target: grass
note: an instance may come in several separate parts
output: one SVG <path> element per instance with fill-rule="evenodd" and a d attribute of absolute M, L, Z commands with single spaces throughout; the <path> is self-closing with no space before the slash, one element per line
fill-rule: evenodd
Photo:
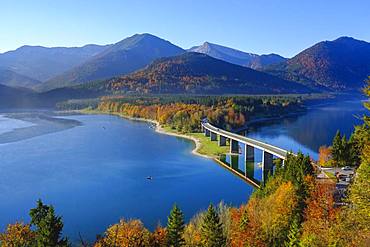
<path fill-rule="evenodd" d="M 206 137 L 203 133 L 190 133 L 186 135 L 188 135 L 196 138 L 197 139 L 198 139 L 201 144 L 200 148 L 198 150 L 199 153 L 215 157 L 217 157 L 221 154 L 224 154 L 229 152 L 229 147 L 227 146 L 218 146 L 218 141 L 212 141 L 211 142 L 210 137 Z"/>
<path fill-rule="evenodd" d="M 335 179 L 336 181 L 336 178 L 334 174 L 333 173 L 324 171 L 325 174 L 331 179 Z"/>
<path fill-rule="evenodd" d="M 169 126 L 162 126 L 163 129 L 167 132 L 179 134 L 183 134 L 197 139 L 200 143 L 200 148 L 196 151 L 201 154 L 206 155 L 213 157 L 218 158 L 220 154 L 224 154 L 229 152 L 229 146 L 218 146 L 218 141 L 211 141 L 210 138 L 205 136 L 204 133 L 181 133 L 174 129 L 173 129 Z"/>

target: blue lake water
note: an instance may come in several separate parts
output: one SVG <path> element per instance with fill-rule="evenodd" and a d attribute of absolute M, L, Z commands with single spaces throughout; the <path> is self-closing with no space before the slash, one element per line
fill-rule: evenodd
<path fill-rule="evenodd" d="M 153 228 L 160 222 L 166 225 L 166 217 L 175 202 L 180 206 L 188 219 L 197 212 L 207 207 L 210 202 L 217 203 L 222 200 L 235 206 L 247 201 L 253 188 L 210 160 L 190 154 L 194 144 L 190 141 L 154 132 L 147 123 L 128 121 L 114 116 L 102 115 L 78 115 L 59 118 L 75 120 L 83 123 L 70 128 L 63 129 L 50 118 L 49 128 L 56 132 L 48 133 L 48 126 L 43 119 L 41 131 L 37 130 L 40 135 L 21 140 L 20 137 L 25 131 L 6 136 L 7 143 L 0 144 L 0 229 L 4 229 L 6 224 L 21 220 L 29 222 L 28 212 L 30 208 L 34 207 L 37 199 L 42 198 L 46 203 L 54 205 L 58 214 L 62 215 L 65 224 L 64 233 L 75 240 L 79 231 L 85 237 L 92 240 L 108 226 L 116 222 L 121 218 L 141 218 L 147 227 Z M 2 129 L 7 125 L 10 130 L 15 127 L 26 128 L 31 123 L 8 119 L 2 122 Z M 146 176 L 152 176 L 153 180 L 148 180 Z M 38 117 L 35 125 L 40 124 Z M 74 123 L 64 122 L 67 126 Z M 28 120 L 35 121 L 29 116 Z"/>
<path fill-rule="evenodd" d="M 210 202 L 217 203 L 222 200 L 230 205 L 239 205 L 246 202 L 253 191 L 252 187 L 212 161 L 190 154 L 195 145 L 188 140 L 155 133 L 148 123 L 130 121 L 107 115 L 82 115 L 51 117 L 46 113 L 18 114 L 12 115 L 0 115 L 0 231 L 4 230 L 5 226 L 18 220 L 29 221 L 28 212 L 30 208 L 34 207 L 37 199 L 42 198 L 46 203 L 54 205 L 58 214 L 62 215 L 65 225 L 64 234 L 75 240 L 80 232 L 83 237 L 93 240 L 97 234 L 102 233 L 106 227 L 122 218 L 140 218 L 149 229 L 154 227 L 160 222 L 165 225 L 167 216 L 173 204 L 177 203 L 183 210 L 187 219 L 199 211 L 206 208 Z M 257 124 L 249 128 L 248 136 L 295 151 L 302 151 L 316 158 L 318 146 L 330 143 L 337 129 L 349 135 L 354 125 L 362 122 L 353 115 L 362 115 L 365 111 L 359 99 L 312 107 L 306 114 Z M 246 171 L 257 180 L 261 180 L 260 154 L 256 151 L 254 163 Z M 239 168 L 244 169 L 243 158 L 239 157 Z M 145 179 L 152 175 L 152 180 Z"/>

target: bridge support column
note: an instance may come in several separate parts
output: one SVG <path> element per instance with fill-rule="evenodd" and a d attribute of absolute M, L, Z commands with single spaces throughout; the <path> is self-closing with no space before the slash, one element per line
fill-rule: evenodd
<path fill-rule="evenodd" d="M 237 155 L 232 155 L 230 158 L 231 167 L 234 171 L 239 172 L 239 156 Z"/>
<path fill-rule="evenodd" d="M 217 139 L 217 134 L 213 132 L 210 132 L 210 140 L 212 141 L 216 141 Z"/>
<path fill-rule="evenodd" d="M 245 144 L 245 162 L 254 162 L 254 147 L 249 145 Z"/>
<path fill-rule="evenodd" d="M 227 138 L 221 135 L 220 134 L 219 141 L 219 146 L 226 146 L 226 142 Z"/>
<path fill-rule="evenodd" d="M 273 168 L 273 155 L 265 151 L 263 151 L 262 162 L 262 180 L 264 184 L 267 180 L 269 173 L 272 174 Z"/>
<path fill-rule="evenodd" d="M 230 140 L 230 153 L 234 153 L 239 154 L 239 145 L 238 141 L 231 139 Z"/>
<path fill-rule="evenodd" d="M 263 170 L 266 171 L 272 171 L 273 165 L 273 155 L 265 151 L 263 151 L 263 155 L 262 160 Z"/>
<path fill-rule="evenodd" d="M 207 129 L 206 128 L 204 134 L 205 132 L 205 136 L 209 137 L 210 135 L 210 131 Z"/>

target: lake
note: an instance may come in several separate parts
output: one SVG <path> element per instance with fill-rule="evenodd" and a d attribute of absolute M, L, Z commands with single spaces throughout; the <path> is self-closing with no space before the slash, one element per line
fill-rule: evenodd
<path fill-rule="evenodd" d="M 195 145 L 191 141 L 156 133 L 148 123 L 129 121 L 115 116 L 103 115 L 83 115 L 50 117 L 46 112 L 40 113 L 18 113 L 1 117 L 0 152 L 0 230 L 4 230 L 6 224 L 21 220 L 29 223 L 28 210 L 36 205 L 36 201 L 39 197 L 46 203 L 54 205 L 58 214 L 62 215 L 65 224 L 64 233 L 75 241 L 79 232 L 91 241 L 109 225 L 118 222 L 120 218 L 140 218 L 151 230 L 160 222 L 166 224 L 168 214 L 174 203 L 178 204 L 184 212 L 187 219 L 202 209 L 206 209 L 210 202 L 217 203 L 223 200 L 230 205 L 239 205 L 247 201 L 254 189 L 211 160 L 190 154 Z M 152 176 L 153 180 L 148 180 L 146 176 Z"/>
<path fill-rule="evenodd" d="M 76 241 L 79 231 L 83 237 L 93 240 L 97 234 L 101 233 L 111 224 L 118 222 L 120 218 L 140 218 L 146 226 L 152 229 L 160 222 L 165 225 L 167 216 L 174 203 L 178 204 L 184 212 L 187 220 L 194 214 L 207 207 L 210 202 L 217 203 L 222 200 L 228 204 L 236 206 L 246 202 L 252 192 L 253 188 L 211 160 L 190 154 L 195 145 L 188 140 L 156 133 L 148 123 L 129 121 L 115 116 L 97 115 L 52 116 L 47 112 L 28 113 L 0 114 L 0 231 L 4 230 L 6 224 L 21 220 L 29 223 L 28 210 L 36 205 L 36 201 L 39 197 L 46 203 L 54 205 L 58 214 L 62 215 L 65 225 L 64 234 Z M 300 150 L 316 158 L 318 147 L 330 143 L 337 129 L 349 135 L 354 125 L 361 122 L 354 115 L 362 115 L 365 111 L 358 99 L 311 106 L 305 114 L 254 124 L 248 130 L 248 136 L 295 151 Z M 257 180 L 261 180 L 261 170 L 256 159 L 250 170 Z M 152 176 L 153 180 L 148 180 L 147 176 Z"/>

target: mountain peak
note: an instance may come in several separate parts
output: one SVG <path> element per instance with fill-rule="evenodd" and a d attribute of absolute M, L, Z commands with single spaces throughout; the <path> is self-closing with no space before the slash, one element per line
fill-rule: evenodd
<path fill-rule="evenodd" d="M 183 49 L 165 40 L 151 34 L 144 33 L 142 34 L 136 34 L 117 42 L 79 66 L 72 69 L 58 76 L 53 78 L 42 85 L 44 90 L 66 86 L 71 86 L 92 81 L 105 79 L 121 75 L 127 74 L 144 67 L 156 59 L 163 57 L 173 56 L 183 53 Z"/>
<path fill-rule="evenodd" d="M 206 41 L 200 46 L 196 46 L 189 49 L 188 51 L 193 52 L 203 53 L 215 58 L 231 63 L 255 69 L 259 69 L 264 66 L 285 61 L 286 59 L 278 55 L 274 54 L 263 55 L 259 55 L 251 53 L 247 53 L 242 51 L 212 43 Z"/>

